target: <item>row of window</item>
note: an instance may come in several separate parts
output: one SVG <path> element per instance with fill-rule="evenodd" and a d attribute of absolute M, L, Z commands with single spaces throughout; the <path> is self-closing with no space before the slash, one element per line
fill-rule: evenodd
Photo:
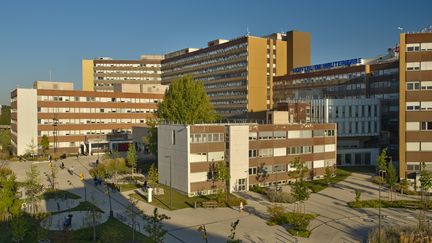
<path fill-rule="evenodd" d="M 58 119 L 58 120 L 57 124 L 62 125 L 74 124 L 72 125 L 80 124 L 144 124 L 146 121 L 146 119 Z M 54 123 L 53 119 L 38 119 L 38 124 L 49 125 L 53 125 Z"/>
<path fill-rule="evenodd" d="M 95 71 L 97 72 L 95 73 L 100 74 L 160 74 L 163 72 L 156 70 L 102 70 L 100 69 Z"/>
<path fill-rule="evenodd" d="M 303 146 L 284 147 L 280 148 L 270 148 L 254 149 L 250 149 L 249 152 L 249 157 L 251 158 L 262 157 L 275 157 L 291 155 L 296 155 L 316 153 L 330 152 L 334 152 L 336 150 L 336 146 L 333 144 L 329 144 L 325 145 Z"/>
<path fill-rule="evenodd" d="M 406 65 L 406 70 L 409 71 L 426 70 L 432 70 L 432 61 L 427 61 L 423 62 L 407 62 Z"/>
<path fill-rule="evenodd" d="M 50 137 L 55 135 L 58 136 L 70 136 L 89 135 L 97 135 L 116 134 L 131 134 L 131 129 L 124 129 L 120 130 L 79 130 L 61 131 L 57 131 L 56 133 L 53 131 L 38 131 L 38 136 L 40 136 L 40 137 L 45 135 Z"/>
<path fill-rule="evenodd" d="M 247 82 L 246 80 L 242 80 L 244 81 L 228 82 L 219 83 L 211 84 L 206 84 L 205 87 L 206 91 L 208 89 L 222 88 L 231 87 L 235 87 L 246 86 Z"/>
<path fill-rule="evenodd" d="M 220 142 L 224 142 L 224 134 L 222 133 L 193 133 L 195 134 L 190 134 L 190 143 L 203 143 Z"/>
<path fill-rule="evenodd" d="M 110 63 L 96 63 L 95 66 L 98 67 L 161 67 L 161 64 L 128 64 Z"/>
<path fill-rule="evenodd" d="M 123 98 L 101 97 L 90 97 L 68 96 L 45 96 L 41 95 L 43 96 L 38 96 L 38 100 L 41 101 L 55 101 L 76 102 L 109 102 L 130 103 L 157 103 L 161 101 L 161 99 L 155 99 L 133 98 Z"/>
<path fill-rule="evenodd" d="M 406 151 L 432 151 L 432 142 L 406 142 Z"/>
<path fill-rule="evenodd" d="M 355 134 L 366 135 L 372 133 L 378 133 L 378 121 L 376 120 L 374 121 L 357 121 L 339 122 L 337 123 L 338 127 L 338 134 L 341 135 L 350 135 Z"/>
<path fill-rule="evenodd" d="M 406 122 L 406 130 L 409 131 L 432 131 L 432 121 L 424 121 L 420 122 Z"/>
<path fill-rule="evenodd" d="M 432 43 L 411 43 L 406 45 L 406 50 L 407 52 L 424 51 L 431 51 L 432 49 Z"/>
<path fill-rule="evenodd" d="M 406 102 L 406 111 L 413 111 L 428 110 L 432 110 L 432 102 L 426 101 L 417 102 Z"/>
<path fill-rule="evenodd" d="M 423 163 L 419 162 L 407 162 L 407 170 L 412 171 L 421 171 L 423 168 Z M 432 171 L 432 162 L 424 162 L 424 168 L 425 170 Z"/>
<path fill-rule="evenodd" d="M 290 138 L 302 138 L 323 137 L 330 137 L 335 135 L 335 134 L 334 130 L 291 130 L 289 131 L 269 131 L 253 132 L 249 132 L 249 140 L 278 140 Z"/>
<path fill-rule="evenodd" d="M 325 82 L 340 79 L 351 79 L 364 76 L 365 74 L 365 72 L 353 72 L 355 73 L 339 74 L 325 76 L 321 76 L 308 78 L 297 79 L 292 81 L 293 86 L 294 85 L 297 84 L 312 83 L 321 82 Z M 284 84 L 287 85 L 287 83 Z"/>
<path fill-rule="evenodd" d="M 117 113 L 121 114 L 128 113 L 154 113 L 158 110 L 156 109 L 137 109 L 115 108 L 89 108 L 67 107 L 38 107 L 38 112 L 45 113 Z"/>
<path fill-rule="evenodd" d="M 416 90 L 432 90 L 432 81 L 414 81 L 410 82 L 407 82 L 406 86 L 407 90 L 411 91 Z"/>
<path fill-rule="evenodd" d="M 98 76 L 95 80 L 102 81 L 108 81 L 119 80 L 123 81 L 124 80 L 128 81 L 132 80 L 139 81 L 152 81 L 156 80 L 159 81 L 162 79 L 158 77 L 115 77 L 111 76 L 107 77 L 102 77 Z"/>

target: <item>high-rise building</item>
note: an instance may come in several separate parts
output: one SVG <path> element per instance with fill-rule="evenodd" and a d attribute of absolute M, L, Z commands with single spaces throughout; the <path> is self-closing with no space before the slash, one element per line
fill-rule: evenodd
<path fill-rule="evenodd" d="M 11 92 L 11 123 L 13 154 L 22 155 L 26 153 L 37 153 L 41 139 L 45 134 L 48 138 L 51 151 L 66 153 L 82 153 L 88 154 L 104 152 L 111 150 L 125 151 L 131 140 L 132 126 L 146 126 L 146 120 L 154 117 L 157 105 L 163 98 L 166 86 L 162 85 L 124 84 L 114 84 L 114 92 L 102 92 L 73 90 L 73 83 L 59 82 L 45 82 L 37 81 L 32 89 L 18 88 Z"/>
<path fill-rule="evenodd" d="M 272 107 L 273 98 L 273 77 L 283 75 L 293 68 L 310 64 L 310 33 L 292 31 L 285 34 L 277 33 L 265 37 L 244 36 L 231 40 L 218 39 L 209 42 L 206 48 L 198 49 L 188 48 L 167 54 L 162 62 L 162 84 L 168 84 L 178 77 L 185 75 L 191 75 L 196 79 L 204 82 L 204 86 L 216 111 L 226 117 L 248 118 L 248 113 L 264 112 Z"/>
<path fill-rule="evenodd" d="M 400 118 L 400 134 L 399 138 L 400 142 L 400 162 L 399 173 L 401 178 L 406 178 L 417 182 L 421 168 L 421 163 L 425 163 L 427 170 L 432 170 L 432 30 L 428 32 L 420 33 L 404 33 L 400 34 L 400 58 L 399 67 L 400 71 L 399 75 L 400 85 Z"/>
<path fill-rule="evenodd" d="M 161 61 L 164 57 L 160 55 L 142 55 L 140 60 L 114 60 L 111 58 L 105 57 L 82 61 L 82 89 L 85 91 L 113 91 L 114 84 L 161 84 Z"/>

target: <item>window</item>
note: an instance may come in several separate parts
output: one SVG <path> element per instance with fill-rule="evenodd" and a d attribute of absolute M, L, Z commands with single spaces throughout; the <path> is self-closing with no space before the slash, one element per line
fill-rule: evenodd
<path fill-rule="evenodd" d="M 406 70 L 409 71 L 420 70 L 420 62 L 408 62 L 406 65 Z"/>
<path fill-rule="evenodd" d="M 351 164 L 351 154 L 345 154 L 345 164 Z"/>
<path fill-rule="evenodd" d="M 420 49 L 420 43 L 414 43 L 410 44 L 407 44 L 406 47 L 406 51 L 408 52 L 419 51 Z"/>
<path fill-rule="evenodd" d="M 421 130 L 432 131 L 432 122 L 428 121 L 424 122 L 421 122 Z M 417 130 L 419 130 L 418 127 L 418 122 L 414 122 L 417 123 Z M 408 129 L 408 121 L 407 123 L 407 131 Z M 412 123 L 414 123 L 413 121 Z"/>
<path fill-rule="evenodd" d="M 409 131 L 417 131 L 421 130 L 419 128 L 419 122 L 406 122 L 406 130 Z M 423 129 L 423 123 L 425 123 L 425 128 L 426 128 L 427 122 L 422 122 L 422 130 L 428 130 L 426 129 Z M 431 131 L 432 129 L 432 121 L 431 123 Z"/>
<path fill-rule="evenodd" d="M 407 90 L 419 90 L 420 88 L 420 82 L 407 82 Z"/>
<path fill-rule="evenodd" d="M 427 61 L 425 62 L 421 62 L 421 70 L 432 70 L 432 61 Z"/>
<path fill-rule="evenodd" d="M 257 132 L 249 132 L 249 140 L 257 140 Z"/>
<path fill-rule="evenodd" d="M 257 150 L 249 150 L 249 158 L 253 158 L 257 157 Z"/>
<path fill-rule="evenodd" d="M 432 151 L 432 142 L 421 142 L 421 151 Z"/>
<path fill-rule="evenodd" d="M 274 139 L 286 139 L 287 133 L 286 131 L 274 131 Z"/>
<path fill-rule="evenodd" d="M 268 148 L 264 149 L 260 149 L 259 152 L 259 157 L 271 157 L 273 154 L 273 149 L 271 148 Z"/>
<path fill-rule="evenodd" d="M 284 164 L 276 164 L 278 165 L 273 165 L 272 171 L 275 172 L 282 172 L 286 171 L 286 165 Z"/>
<path fill-rule="evenodd" d="M 421 43 L 421 50 L 424 51 L 431 51 L 432 49 L 432 43 Z"/>
<path fill-rule="evenodd" d="M 432 102 L 421 102 L 421 110 L 432 110 Z"/>
<path fill-rule="evenodd" d="M 325 130 L 325 136 L 330 137 L 330 136 L 334 136 L 335 134 L 334 130 Z"/>
<path fill-rule="evenodd" d="M 321 137 L 325 136 L 325 131 L 323 130 L 314 130 L 313 133 L 313 137 Z"/>
<path fill-rule="evenodd" d="M 420 143 L 418 142 L 407 142 L 406 145 L 406 151 L 420 151 Z"/>
<path fill-rule="evenodd" d="M 420 102 L 406 102 L 406 110 L 409 111 L 416 111 L 420 110 Z"/>
<path fill-rule="evenodd" d="M 361 153 L 355 153 L 355 159 L 354 163 L 358 165 L 362 164 L 361 163 Z"/>
<path fill-rule="evenodd" d="M 369 152 L 365 153 L 364 154 L 364 161 L 365 165 L 370 165 L 371 163 L 371 153 Z"/>
<path fill-rule="evenodd" d="M 252 167 L 250 168 L 249 169 L 249 175 L 256 175 L 257 173 L 257 168 L 256 167 Z"/>
<path fill-rule="evenodd" d="M 422 81 L 421 84 L 421 89 L 424 90 L 432 90 L 432 81 Z"/>
<path fill-rule="evenodd" d="M 273 138 L 273 132 L 269 131 L 271 132 L 259 132 L 259 139 L 262 140 L 269 140 Z"/>
<path fill-rule="evenodd" d="M 407 162 L 407 170 L 412 171 L 420 171 L 421 169 L 421 167 L 420 162 Z"/>

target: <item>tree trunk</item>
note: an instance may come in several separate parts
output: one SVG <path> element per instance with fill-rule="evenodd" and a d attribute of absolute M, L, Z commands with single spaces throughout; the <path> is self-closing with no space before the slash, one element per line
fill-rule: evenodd
<path fill-rule="evenodd" d="M 96 225 L 95 218 L 95 214 L 94 207 L 92 211 L 93 227 L 93 242 L 96 242 Z"/>

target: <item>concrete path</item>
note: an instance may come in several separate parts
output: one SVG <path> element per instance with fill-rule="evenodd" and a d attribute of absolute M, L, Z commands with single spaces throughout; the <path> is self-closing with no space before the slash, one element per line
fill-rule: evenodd
<path fill-rule="evenodd" d="M 93 225 L 93 213 L 89 211 L 74 211 L 70 212 L 66 212 L 52 215 L 47 218 L 41 222 L 41 226 L 46 229 L 51 230 L 60 231 L 64 229 L 64 223 L 68 216 L 72 214 L 72 217 L 70 229 L 75 230 L 79 230 L 77 229 L 92 227 Z M 95 225 L 101 224 L 107 221 L 109 216 L 110 215 L 98 212 L 95 212 Z"/>

